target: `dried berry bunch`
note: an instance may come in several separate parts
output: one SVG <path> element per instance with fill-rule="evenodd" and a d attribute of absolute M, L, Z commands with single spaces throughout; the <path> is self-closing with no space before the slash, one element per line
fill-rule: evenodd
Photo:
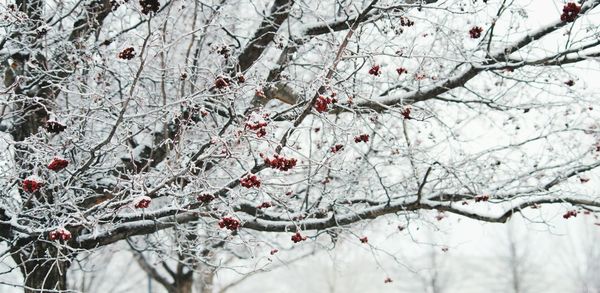
<path fill-rule="evenodd" d="M 307 237 L 300 234 L 300 232 L 296 232 L 295 234 L 291 236 L 291 240 L 295 243 L 297 243 L 303 241 L 307 239 Z"/>
<path fill-rule="evenodd" d="M 486 194 L 482 195 L 478 195 L 474 197 L 475 202 L 485 202 L 489 200 L 489 195 L 485 195 Z"/>
<path fill-rule="evenodd" d="M 54 171 L 59 171 L 67 167 L 69 163 L 68 161 L 62 158 L 58 157 L 54 157 L 52 161 L 48 164 L 47 168 Z"/>
<path fill-rule="evenodd" d="M 272 207 L 274 205 L 270 202 L 265 202 L 261 203 L 261 204 L 257 206 L 257 209 L 264 209 Z"/>
<path fill-rule="evenodd" d="M 478 26 L 474 26 L 469 30 L 469 34 L 471 38 L 476 39 L 481 37 L 481 33 L 483 32 L 483 28 L 482 28 Z"/>
<path fill-rule="evenodd" d="M 576 217 L 577 215 L 577 211 L 573 210 L 570 210 L 566 212 L 563 216 L 564 219 L 568 219 L 572 217 Z"/>
<path fill-rule="evenodd" d="M 236 230 L 240 227 L 240 223 L 238 220 L 231 217 L 223 217 L 219 222 L 219 227 L 221 228 L 225 228 L 229 230 L 235 231 Z"/>
<path fill-rule="evenodd" d="M 315 108 L 319 113 L 326 112 L 329 110 L 328 106 L 330 105 L 328 104 L 336 103 L 338 99 L 326 97 L 322 95 L 318 95 L 317 99 L 314 106 Z"/>
<path fill-rule="evenodd" d="M 217 89 L 222 89 L 226 88 L 230 86 L 231 81 L 229 78 L 221 76 L 218 76 L 215 80 L 214 84 Z"/>
<path fill-rule="evenodd" d="M 203 203 L 208 203 L 214 200 L 215 198 L 215 196 L 211 194 L 207 193 L 203 193 L 197 197 L 197 200 Z"/>
<path fill-rule="evenodd" d="M 257 138 L 258 137 L 263 137 L 266 135 L 266 131 L 265 127 L 269 124 L 265 121 L 260 119 L 257 119 L 253 121 L 247 121 L 245 124 L 245 128 L 251 130 L 256 131 Z"/>
<path fill-rule="evenodd" d="M 403 67 L 400 67 L 396 69 L 396 73 L 397 71 L 398 75 L 401 75 L 405 73 L 408 73 L 408 70 L 407 69 Z"/>
<path fill-rule="evenodd" d="M 134 48 L 133 47 L 130 47 L 126 48 L 118 54 L 118 58 L 126 60 L 130 60 L 134 58 L 135 56 Z"/>
<path fill-rule="evenodd" d="M 289 159 L 282 157 L 277 154 L 275 154 L 273 158 L 264 158 L 264 161 L 269 167 L 283 171 L 287 171 L 296 166 L 297 162 L 298 161 L 294 158 Z M 263 154 L 260 154 L 261 157 L 263 157 Z"/>
<path fill-rule="evenodd" d="M 72 233 L 67 230 L 62 228 L 59 228 L 49 233 L 48 238 L 53 241 L 55 240 L 59 240 L 66 241 L 70 239 L 71 239 L 72 235 L 70 234 Z"/>
<path fill-rule="evenodd" d="M 370 68 L 368 73 L 371 75 L 376 76 L 382 75 L 381 74 L 380 66 L 379 65 L 375 65 Z"/>
<path fill-rule="evenodd" d="M 225 58 L 229 58 L 231 53 L 230 47 L 227 45 L 221 45 L 223 46 L 216 47 L 215 50 L 216 53 L 223 56 Z"/>
<path fill-rule="evenodd" d="M 561 21 L 566 22 L 574 22 L 581 10 L 581 6 L 577 5 L 576 3 L 570 2 L 563 7 L 563 11 L 561 15 Z"/>
<path fill-rule="evenodd" d="M 134 200 L 134 207 L 139 209 L 142 208 L 148 208 L 151 202 L 151 198 L 147 196 L 141 196 Z"/>
<path fill-rule="evenodd" d="M 257 187 L 257 188 L 260 187 L 261 183 L 260 179 L 255 175 L 251 174 L 241 179 L 240 180 L 240 184 L 244 187 L 248 188 Z"/>
<path fill-rule="evenodd" d="M 406 17 L 402 16 L 400 18 L 400 22 L 401 26 L 405 26 L 409 27 L 414 25 L 415 24 L 414 21 L 413 21 Z"/>
<path fill-rule="evenodd" d="M 147 15 L 148 14 L 151 12 L 157 13 L 160 8 L 160 3 L 156 0 L 140 0 L 139 2 L 142 7 L 142 13 Z"/>
<path fill-rule="evenodd" d="M 403 118 L 407 120 L 412 119 L 411 115 L 410 117 L 411 112 L 411 108 L 409 107 L 404 108 L 401 112 L 401 116 L 402 114 Z"/>
<path fill-rule="evenodd" d="M 22 181 L 22 189 L 26 192 L 32 193 L 38 191 L 43 185 L 43 183 L 41 179 L 35 176 L 31 176 Z"/>
<path fill-rule="evenodd" d="M 65 130 L 66 128 L 67 127 L 63 124 L 57 121 L 53 120 L 48 120 L 45 125 L 46 130 L 51 133 L 59 133 Z"/>
<path fill-rule="evenodd" d="M 341 144 L 335 144 L 337 145 L 332 146 L 330 150 L 331 150 L 332 153 L 336 153 L 342 150 L 344 146 Z"/>
<path fill-rule="evenodd" d="M 355 142 L 356 143 L 365 142 L 365 143 L 369 141 L 369 135 L 367 134 L 360 134 L 362 135 L 355 136 L 354 140 Z"/>

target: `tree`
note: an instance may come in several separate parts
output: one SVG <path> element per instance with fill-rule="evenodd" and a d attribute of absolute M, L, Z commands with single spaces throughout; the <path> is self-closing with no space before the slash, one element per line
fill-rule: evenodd
<path fill-rule="evenodd" d="M 290 246 L 362 221 L 435 210 L 490 222 L 505 222 L 520 210 L 545 204 L 566 204 L 565 219 L 576 216 L 580 208 L 595 213 L 599 204 L 591 188 L 585 186 L 599 166 L 600 141 L 597 122 L 598 95 L 587 77 L 596 72 L 600 43 L 597 19 L 599 0 L 564 3 L 556 0 L 551 10 L 528 6 L 530 1 L 393 1 L 389 0 L 349 1 L 240 0 L 180 1 L 74 0 L 66 1 L 17 0 L 2 4 L 0 52 L 4 72 L 0 127 L 7 150 L 2 161 L 0 216 L 0 236 L 24 276 L 24 292 L 67 290 L 66 271 L 76 255 L 140 235 L 149 235 L 190 225 L 199 231 L 210 231 L 215 240 L 236 241 L 251 248 L 256 243 L 284 245 L 263 232 L 284 233 Z M 200 236 L 196 248 L 206 244 Z"/>

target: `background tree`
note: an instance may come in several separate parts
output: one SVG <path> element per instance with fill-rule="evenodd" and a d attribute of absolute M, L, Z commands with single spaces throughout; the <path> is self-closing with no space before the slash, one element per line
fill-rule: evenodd
<path fill-rule="evenodd" d="M 597 14 L 598 0 L 565 3 L 555 0 L 555 13 L 540 14 L 525 1 L 303 1 L 285 0 L 263 1 L 156 1 L 81 0 L 63 1 L 19 0 L 2 3 L 0 53 L 3 61 L 4 83 L 0 130 L 5 133 L 0 208 L 0 236 L 23 275 L 25 292 L 67 290 L 66 272 L 76 255 L 140 235 L 158 236 L 160 231 L 192 225 L 188 234 L 209 233 L 186 248 L 174 247 L 194 259 L 202 249 L 220 240 L 266 258 L 273 248 L 300 244 L 326 235 L 331 238 L 352 224 L 385 216 L 417 217 L 421 210 L 436 210 L 490 222 L 504 222 L 524 208 L 548 204 L 564 204 L 566 220 L 584 210 L 594 213 L 599 205 L 590 183 L 599 165 L 598 94 L 589 88 L 585 77 L 597 72 L 600 43 Z M 286 236 L 270 236 L 263 232 L 278 232 Z"/>

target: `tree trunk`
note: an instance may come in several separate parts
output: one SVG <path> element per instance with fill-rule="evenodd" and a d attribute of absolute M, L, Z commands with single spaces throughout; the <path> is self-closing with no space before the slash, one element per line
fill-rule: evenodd
<path fill-rule="evenodd" d="M 23 276 L 25 286 L 24 293 L 55 292 L 67 291 L 67 282 L 66 278 L 69 261 L 56 247 L 50 245 L 37 243 L 33 243 L 12 253 L 12 257 L 18 265 Z"/>
<path fill-rule="evenodd" d="M 192 293 L 193 279 L 193 272 L 191 271 L 188 273 L 177 276 L 179 276 L 175 281 L 173 288 L 169 293 Z"/>

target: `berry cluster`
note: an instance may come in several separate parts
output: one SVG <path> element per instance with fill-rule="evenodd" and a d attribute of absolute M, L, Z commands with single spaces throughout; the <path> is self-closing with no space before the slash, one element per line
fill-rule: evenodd
<path fill-rule="evenodd" d="M 403 67 L 400 67 L 396 69 L 396 73 L 397 71 L 398 75 L 402 75 L 404 73 L 408 73 L 408 70 L 407 69 Z"/>
<path fill-rule="evenodd" d="M 294 158 L 288 159 L 287 158 L 281 157 L 277 154 L 275 154 L 272 159 L 268 158 L 264 158 L 264 161 L 269 167 L 283 171 L 287 171 L 296 166 L 297 162 L 298 161 Z M 259 154 L 262 156 L 263 158 L 263 154 Z"/>
<path fill-rule="evenodd" d="M 374 66 L 370 68 L 368 72 L 370 75 L 377 76 L 381 75 L 381 70 L 379 65 L 374 65 Z"/>
<path fill-rule="evenodd" d="M 574 86 L 575 84 L 576 83 L 572 80 L 569 80 L 565 82 L 565 86 L 566 85 L 570 87 Z"/>
<path fill-rule="evenodd" d="M 366 236 L 359 238 L 360 242 L 366 244 L 368 243 L 368 237 Z"/>
<path fill-rule="evenodd" d="M 338 99 L 326 97 L 322 95 L 318 95 L 317 99 L 314 106 L 315 108 L 319 113 L 326 112 L 330 109 L 328 109 L 329 104 L 336 103 Z"/>
<path fill-rule="evenodd" d="M 332 153 L 336 153 L 342 150 L 344 146 L 341 144 L 336 144 L 336 145 L 331 147 L 331 151 Z"/>
<path fill-rule="evenodd" d="M 384 279 L 384 283 L 391 283 L 392 281 L 393 280 L 389 277 L 387 277 Z"/>
<path fill-rule="evenodd" d="M 259 121 L 251 122 L 249 121 L 245 123 L 245 128 L 248 129 L 255 131 L 258 138 L 263 137 L 266 135 L 266 131 L 265 127 L 266 127 L 268 123 L 265 121 Z"/>
<path fill-rule="evenodd" d="M 480 38 L 483 31 L 483 29 L 482 28 L 478 26 L 473 26 L 469 31 L 470 37 L 474 39 Z"/>
<path fill-rule="evenodd" d="M 411 112 L 411 108 L 409 107 L 404 108 L 401 112 L 401 116 L 402 114 L 403 118 L 409 120 L 407 119 L 412 119 L 411 115 L 410 117 Z"/>
<path fill-rule="evenodd" d="M 414 25 L 415 24 L 414 21 L 413 21 L 406 17 L 402 16 L 400 18 L 400 24 L 401 26 L 405 26 L 409 27 Z"/>
<path fill-rule="evenodd" d="M 139 209 L 142 208 L 148 208 L 151 202 L 151 198 L 147 196 L 141 196 L 134 200 L 134 207 Z"/>
<path fill-rule="evenodd" d="M 238 220 L 231 217 L 224 217 L 218 223 L 220 228 L 225 228 L 229 230 L 233 231 L 237 230 L 240 226 L 240 222 Z"/>
<path fill-rule="evenodd" d="M 241 83 L 245 83 L 246 82 L 246 78 L 242 73 L 238 73 L 236 76 L 237 80 L 237 82 L 241 84 Z"/>
<path fill-rule="evenodd" d="M 46 130 L 51 133 L 59 133 L 65 130 L 66 128 L 66 126 L 59 122 L 54 120 L 48 120 L 45 125 Z"/>
<path fill-rule="evenodd" d="M 211 194 L 207 193 L 202 193 L 204 194 L 200 194 L 197 198 L 197 200 L 203 203 L 208 203 L 214 200 L 215 198 L 215 196 Z"/>
<path fill-rule="evenodd" d="M 61 240 L 66 241 L 70 239 L 72 235 L 71 234 L 68 230 L 61 228 L 59 228 L 49 233 L 48 238 L 53 241 L 56 240 Z"/>
<path fill-rule="evenodd" d="M 489 200 L 489 195 L 485 195 L 486 194 L 482 195 L 478 195 L 474 197 L 475 202 L 485 202 Z"/>
<path fill-rule="evenodd" d="M 220 55 L 221 55 L 225 58 L 226 58 L 230 57 L 230 53 L 231 53 L 229 46 L 225 45 L 223 45 L 215 48 L 215 52 Z"/>
<path fill-rule="evenodd" d="M 148 14 L 151 12 L 157 13 L 160 8 L 160 3 L 156 0 L 140 0 L 139 2 L 142 7 L 142 13 L 147 15 Z"/>
<path fill-rule="evenodd" d="M 134 58 L 135 56 L 134 48 L 133 47 L 130 47 L 126 48 L 118 54 L 118 58 L 126 60 L 130 60 Z"/>
<path fill-rule="evenodd" d="M 244 187 L 248 188 L 257 187 L 257 188 L 260 187 L 261 183 L 260 179 L 255 175 L 251 174 L 244 178 L 240 179 L 240 184 Z"/>
<path fill-rule="evenodd" d="M 362 135 L 355 136 L 354 139 L 355 143 L 365 142 L 365 143 L 369 141 L 369 135 L 367 134 L 360 134 Z"/>
<path fill-rule="evenodd" d="M 581 10 L 581 6 L 578 5 L 572 2 L 568 2 L 563 8 L 563 12 L 561 15 L 561 21 L 566 22 L 574 22 Z"/>
<path fill-rule="evenodd" d="M 258 209 L 264 209 L 272 207 L 274 205 L 270 202 L 264 202 L 257 206 Z"/>
<path fill-rule="evenodd" d="M 568 219 L 572 217 L 576 217 L 577 215 L 577 211 L 573 210 L 570 210 L 566 212 L 563 216 L 564 219 Z"/>
<path fill-rule="evenodd" d="M 215 80 L 214 84 L 217 89 L 222 89 L 226 88 L 230 86 L 231 80 L 228 78 L 222 76 L 218 76 Z"/>
<path fill-rule="evenodd" d="M 48 164 L 47 168 L 54 171 L 59 171 L 67 167 L 69 163 L 67 160 L 58 157 L 54 157 L 52 161 Z"/>
<path fill-rule="evenodd" d="M 37 191 L 43 186 L 43 182 L 42 179 L 36 176 L 30 176 L 23 180 L 22 185 L 22 189 L 26 192 L 32 193 Z"/>
<path fill-rule="evenodd" d="M 293 236 L 292 234 L 291 240 L 295 243 L 297 243 L 303 241 L 307 239 L 307 237 L 302 235 L 298 232 L 296 232 Z"/>

